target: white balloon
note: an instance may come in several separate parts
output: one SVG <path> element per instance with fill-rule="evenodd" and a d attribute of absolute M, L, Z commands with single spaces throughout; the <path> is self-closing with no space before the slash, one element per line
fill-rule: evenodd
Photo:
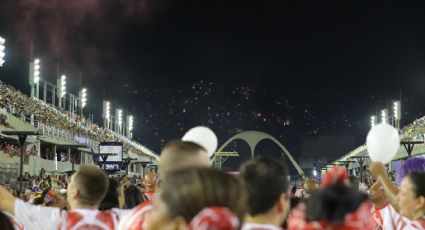
<path fill-rule="evenodd" d="M 390 162 L 398 152 L 400 145 L 400 138 L 397 129 L 390 125 L 385 123 L 381 123 L 373 127 L 368 133 L 366 142 L 369 155 L 372 161 L 380 162 L 386 164 Z"/>
<path fill-rule="evenodd" d="M 209 157 L 212 157 L 215 152 L 217 148 L 218 142 L 217 137 L 214 132 L 210 129 L 206 127 L 200 126 L 198 126 L 191 129 L 183 136 L 182 141 L 186 141 L 195 143 L 203 147 L 207 152 Z"/>

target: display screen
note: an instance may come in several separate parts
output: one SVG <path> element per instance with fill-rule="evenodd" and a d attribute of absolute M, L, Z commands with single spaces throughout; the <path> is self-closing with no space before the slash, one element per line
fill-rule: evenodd
<path fill-rule="evenodd" d="M 123 146 L 121 142 L 101 142 L 99 145 L 99 155 L 97 158 L 97 160 L 103 171 L 119 171 L 121 167 L 122 163 L 123 153 Z M 102 153 L 104 157 L 108 154 L 105 162 L 102 158 Z"/>

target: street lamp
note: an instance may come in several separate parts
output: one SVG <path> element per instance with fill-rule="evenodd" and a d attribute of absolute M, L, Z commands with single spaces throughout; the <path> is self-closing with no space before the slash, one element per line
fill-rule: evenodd
<path fill-rule="evenodd" d="M 5 54 L 5 39 L 1 37 L 0 38 L 0 67 L 4 65 L 2 64 L 6 61 L 4 60 Z"/>

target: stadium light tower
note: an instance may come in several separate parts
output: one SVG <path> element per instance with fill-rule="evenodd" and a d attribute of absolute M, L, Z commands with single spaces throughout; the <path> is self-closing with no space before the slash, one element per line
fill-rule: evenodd
<path fill-rule="evenodd" d="M 2 67 L 5 61 L 4 56 L 5 58 L 5 39 L 1 37 L 0 38 L 0 67 Z"/>
<path fill-rule="evenodd" d="M 80 107 L 81 115 L 83 115 L 83 107 L 84 109 L 87 104 L 87 90 L 88 89 L 84 88 L 80 91 L 79 99 L 80 97 Z"/>
<path fill-rule="evenodd" d="M 103 102 L 103 112 L 104 124 L 104 128 L 109 129 L 111 129 L 111 125 L 110 123 L 111 119 L 110 112 L 110 102 L 105 100 Z"/>
<path fill-rule="evenodd" d="M 126 136 L 131 139 L 132 137 L 133 123 L 134 119 L 133 121 L 133 117 L 132 115 L 128 115 L 127 118 L 127 134 Z"/>
<path fill-rule="evenodd" d="M 381 122 L 384 123 L 388 123 L 388 109 L 383 109 L 381 112 Z"/>
<path fill-rule="evenodd" d="M 31 97 L 34 98 L 39 98 L 39 90 L 40 72 L 40 59 L 36 58 L 33 62 L 30 63 L 30 68 L 29 79 L 31 87 Z"/>
<path fill-rule="evenodd" d="M 121 134 L 122 132 L 123 117 L 122 116 L 123 111 L 120 109 L 116 109 L 115 112 L 115 125 L 116 123 L 115 132 L 116 132 Z"/>
<path fill-rule="evenodd" d="M 57 85 L 59 104 L 59 108 L 62 108 L 62 100 L 66 94 L 66 77 L 67 76 L 63 75 L 57 80 Z"/>
<path fill-rule="evenodd" d="M 399 101 L 395 101 L 393 104 L 393 114 L 394 122 L 394 126 L 398 129 L 400 128 L 401 112 L 401 102 Z"/>
<path fill-rule="evenodd" d="M 376 116 L 371 116 L 371 128 L 373 128 L 376 124 L 376 120 L 377 122 Z"/>

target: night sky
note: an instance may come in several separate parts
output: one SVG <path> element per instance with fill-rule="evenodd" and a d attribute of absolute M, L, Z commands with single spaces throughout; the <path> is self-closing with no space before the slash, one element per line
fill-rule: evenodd
<path fill-rule="evenodd" d="M 302 138 L 333 135 L 354 137 L 357 145 L 363 143 L 370 125 L 370 116 L 376 114 L 394 100 L 402 98 L 403 125 L 424 114 L 425 66 L 425 1 L 405 1 L 401 3 L 361 1 L 262 1 L 113 0 L 22 0 L 18 1 L 0 0 L 0 36 L 6 37 L 7 53 L 5 66 L 0 71 L 0 79 L 29 94 L 28 65 L 31 53 L 42 60 L 41 77 L 55 83 L 57 62 L 61 73 L 67 73 L 71 90 L 77 95 L 80 72 L 82 76 L 82 85 L 87 87 L 89 94 L 87 114 L 94 114 L 95 120 L 101 121 L 101 100 L 105 98 L 117 104 L 135 116 L 135 139 L 158 153 L 167 140 L 178 138 L 189 128 L 201 124 L 211 127 L 218 135 L 220 144 L 239 132 L 249 130 L 264 131 L 276 137 L 298 158 Z M 266 142 L 258 150 L 264 154 L 276 154 L 277 149 Z M 245 153 L 247 147 L 236 141 L 229 149 Z"/>

